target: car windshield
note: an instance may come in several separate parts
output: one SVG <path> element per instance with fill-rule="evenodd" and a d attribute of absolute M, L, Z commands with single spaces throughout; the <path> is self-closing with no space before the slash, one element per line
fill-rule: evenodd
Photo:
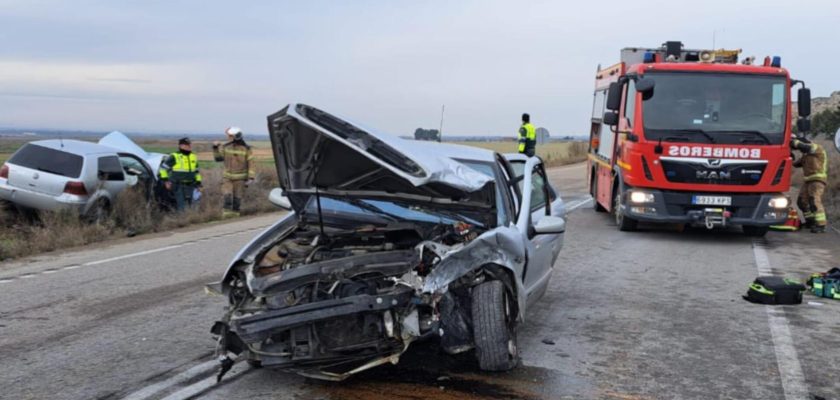
<path fill-rule="evenodd" d="M 735 144 L 782 144 L 787 118 L 786 111 L 787 89 L 786 78 L 782 76 L 773 76 L 709 73 L 671 73 L 658 72 L 649 74 L 646 78 L 655 80 L 655 87 L 652 94 L 643 101 L 644 136 L 649 140 Z"/>
<path fill-rule="evenodd" d="M 46 147 L 35 145 L 30 143 L 23 146 L 10 158 L 8 162 L 14 165 L 37 170 L 44 172 L 71 178 L 76 178 L 80 176 L 84 158 L 78 155 Z"/>

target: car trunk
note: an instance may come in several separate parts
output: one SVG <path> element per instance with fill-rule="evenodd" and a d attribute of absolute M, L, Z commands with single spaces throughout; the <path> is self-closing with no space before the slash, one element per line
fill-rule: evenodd
<path fill-rule="evenodd" d="M 7 163 L 9 170 L 8 185 L 30 191 L 52 195 L 60 195 L 64 190 L 67 180 L 78 180 L 83 166 L 83 157 L 56 149 L 31 144 L 27 144 L 12 156 Z"/>

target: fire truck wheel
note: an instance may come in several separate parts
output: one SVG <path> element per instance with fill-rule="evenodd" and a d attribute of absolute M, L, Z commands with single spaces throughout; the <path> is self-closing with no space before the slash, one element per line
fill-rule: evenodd
<path fill-rule="evenodd" d="M 623 207 L 623 202 L 620 190 L 616 190 L 616 195 L 614 199 L 613 206 L 613 215 L 615 219 L 616 224 L 620 231 L 632 231 L 636 230 L 637 226 L 637 222 L 636 220 L 626 216 L 620 211 Z"/>
<path fill-rule="evenodd" d="M 755 237 L 764 237 L 767 233 L 769 229 L 768 227 L 760 226 L 751 226 L 744 225 L 742 228 L 743 232 L 746 236 Z"/>

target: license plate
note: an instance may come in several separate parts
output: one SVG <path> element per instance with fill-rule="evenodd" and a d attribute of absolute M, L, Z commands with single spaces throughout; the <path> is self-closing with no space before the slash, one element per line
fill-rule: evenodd
<path fill-rule="evenodd" d="M 692 196 L 692 204 L 699 205 L 731 206 L 732 198 L 728 196 Z"/>

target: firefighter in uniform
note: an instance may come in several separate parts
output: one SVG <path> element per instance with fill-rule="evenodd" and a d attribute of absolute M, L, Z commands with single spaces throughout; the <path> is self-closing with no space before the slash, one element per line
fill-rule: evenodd
<path fill-rule="evenodd" d="M 198 161 L 196 155 L 191 150 L 191 142 L 189 138 L 185 137 L 180 139 L 178 145 L 180 150 L 169 155 L 162 165 L 159 174 L 161 179 L 164 183 L 166 189 L 172 192 L 175 198 L 176 206 L 177 211 L 183 211 L 188 205 L 192 205 L 194 192 L 196 190 L 201 191 L 202 177 L 198 168 Z"/>
<path fill-rule="evenodd" d="M 797 204 L 804 214 L 806 221 L 806 227 L 810 227 L 812 233 L 822 233 L 826 231 L 827 219 L 822 199 L 827 184 L 828 164 L 828 158 L 824 147 L 817 143 L 813 143 L 806 138 L 802 137 L 792 139 L 790 144 L 791 148 L 802 152 L 802 156 L 793 163 L 794 167 L 803 168 L 804 178 L 804 183 L 799 192 Z"/>
<path fill-rule="evenodd" d="M 536 139 L 536 131 L 534 127 L 530 122 L 530 118 L 529 114 L 525 113 L 522 116 L 522 124 L 518 132 L 518 153 L 527 155 L 528 157 L 532 157 L 535 155 Z"/>
<path fill-rule="evenodd" d="M 223 182 L 222 186 L 223 198 L 223 218 L 239 216 L 244 190 L 247 185 L 255 179 L 255 165 L 251 148 L 244 142 L 242 130 L 237 127 L 230 127 L 225 131 L 229 141 L 223 144 L 216 142 L 213 146 L 214 159 L 218 162 L 224 162 Z"/>

